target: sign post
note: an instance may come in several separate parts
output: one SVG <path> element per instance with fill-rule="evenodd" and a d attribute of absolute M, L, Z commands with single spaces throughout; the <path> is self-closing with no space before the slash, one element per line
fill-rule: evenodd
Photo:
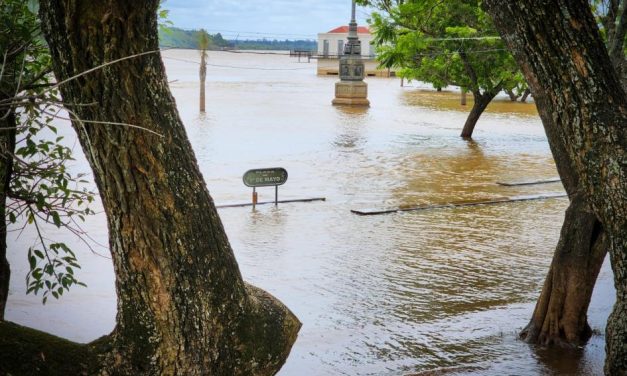
<path fill-rule="evenodd" d="M 252 200 L 254 208 L 257 203 L 257 197 L 256 187 L 271 186 L 275 186 L 275 205 L 278 205 L 278 186 L 283 184 L 287 181 L 288 175 L 287 171 L 283 168 L 264 168 L 262 169 L 254 169 L 246 171 L 243 177 L 243 181 L 246 186 L 253 188 L 253 195 Z"/>

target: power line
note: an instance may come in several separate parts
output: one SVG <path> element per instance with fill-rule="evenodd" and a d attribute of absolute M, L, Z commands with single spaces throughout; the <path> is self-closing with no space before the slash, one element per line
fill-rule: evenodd
<path fill-rule="evenodd" d="M 429 41 L 454 41 L 458 40 L 462 41 L 467 40 L 492 40 L 501 39 L 501 37 L 499 36 L 486 36 L 482 37 L 461 37 L 439 38 L 425 38 L 422 40 Z"/>
<path fill-rule="evenodd" d="M 454 55 L 460 52 L 461 51 L 454 51 L 450 52 L 446 52 L 428 53 L 424 53 L 416 54 L 413 56 L 430 56 L 434 57 L 437 56 Z M 507 49 L 503 48 L 496 48 L 496 49 L 474 50 L 465 50 L 464 52 L 468 54 L 479 53 L 488 53 L 500 51 L 507 51 Z"/>
<path fill-rule="evenodd" d="M 208 66 L 223 68 L 237 69 L 250 70 L 276 71 L 285 71 L 304 70 L 306 69 L 311 71 L 311 67 L 301 68 L 273 68 L 253 67 L 237 66 L 229 65 L 211 64 L 207 63 L 207 67 Z M 165 59 L 173 60 L 200 65 L 200 62 L 191 60 L 162 56 Z"/>
<path fill-rule="evenodd" d="M 304 34 L 282 33 L 271 33 L 267 32 L 245 31 L 227 30 L 211 29 L 204 29 L 207 31 L 216 32 L 221 34 L 225 33 L 240 34 L 263 35 L 278 36 L 291 36 L 308 37 L 312 37 L 312 34 Z M 183 30 L 190 31 L 194 31 L 197 29 L 189 29 L 181 28 Z"/>
<path fill-rule="evenodd" d="M 233 50 L 206 50 L 209 52 L 219 52 L 237 54 L 246 54 L 269 55 L 273 55 L 290 56 L 288 52 L 274 52 L 270 51 L 266 52 L 251 51 Z M 162 51 L 167 50 L 181 49 L 184 50 L 191 50 L 202 51 L 198 48 L 188 48 L 172 46 L 162 46 Z"/>
<path fill-rule="evenodd" d="M 290 56 L 289 52 L 262 52 L 252 51 L 230 50 L 206 50 L 212 52 L 217 52 L 239 54 L 248 54 L 267 55 L 271 55 Z M 473 50 L 465 50 L 464 52 L 471 54 L 476 53 L 487 53 L 503 51 L 507 51 L 507 48 L 493 48 L 495 49 Z M 442 52 L 424 53 L 420 53 L 413 56 L 431 56 L 450 55 L 454 55 L 460 51 L 452 51 L 450 52 Z M 164 51 L 175 49 L 179 49 L 201 51 L 201 49 L 195 48 L 183 48 L 167 46 L 162 46 L 167 48 L 161 50 Z M 369 55 L 363 55 L 364 57 Z"/>

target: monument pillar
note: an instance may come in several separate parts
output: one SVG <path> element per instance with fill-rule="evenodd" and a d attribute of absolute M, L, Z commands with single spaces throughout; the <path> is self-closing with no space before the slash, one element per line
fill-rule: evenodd
<path fill-rule="evenodd" d="M 344 47 L 343 55 L 339 59 L 339 71 L 340 81 L 336 82 L 335 87 L 335 98 L 331 103 L 335 105 L 370 106 L 367 97 L 367 84 L 363 81 L 365 73 L 364 64 L 361 55 L 361 41 L 359 41 L 357 33 L 357 24 L 355 18 L 355 0 L 352 0 L 352 13 L 349 28 L 348 40 Z"/>

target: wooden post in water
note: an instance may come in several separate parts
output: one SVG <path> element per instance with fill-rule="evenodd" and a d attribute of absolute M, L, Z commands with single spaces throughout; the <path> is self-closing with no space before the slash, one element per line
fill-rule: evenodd
<path fill-rule="evenodd" d="M 253 209 L 255 209 L 255 207 L 258 201 L 258 195 L 254 186 L 253 188 L 252 199 Z"/>

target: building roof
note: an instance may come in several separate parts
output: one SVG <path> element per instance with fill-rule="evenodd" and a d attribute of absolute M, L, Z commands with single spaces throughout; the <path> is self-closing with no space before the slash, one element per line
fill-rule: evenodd
<path fill-rule="evenodd" d="M 349 31 L 349 26 L 340 26 L 338 27 L 333 29 L 327 32 L 330 33 L 348 33 Z M 357 31 L 358 33 L 362 34 L 366 34 L 370 33 L 369 29 L 367 27 L 363 26 L 358 26 Z"/>

